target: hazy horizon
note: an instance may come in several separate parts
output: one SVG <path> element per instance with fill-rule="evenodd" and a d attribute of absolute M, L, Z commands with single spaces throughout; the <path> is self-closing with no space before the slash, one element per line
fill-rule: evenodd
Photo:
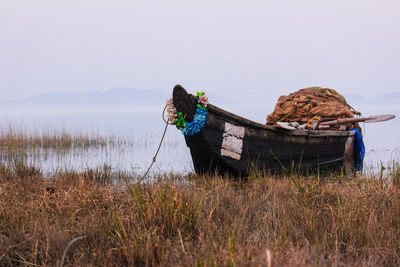
<path fill-rule="evenodd" d="M 3 99 L 0 102 L 11 102 L 24 100 L 41 96 L 54 95 L 58 95 L 81 94 L 85 95 L 96 94 L 102 94 L 116 90 L 123 89 L 121 90 L 144 91 L 152 92 L 157 91 L 161 91 L 167 94 L 171 94 L 172 96 L 173 86 L 169 89 L 151 89 L 129 88 L 115 87 L 113 88 L 101 90 L 76 91 L 46 91 L 15 97 L 17 98 Z M 361 92 L 359 93 L 353 93 L 343 94 L 345 97 L 350 96 L 361 97 L 369 99 L 373 99 L 377 97 L 389 95 L 394 94 L 400 94 L 400 90 L 395 91 L 390 91 L 383 93 L 378 91 L 374 94 L 366 96 Z M 234 100 L 236 99 L 230 98 L 228 94 L 228 96 L 224 96 L 218 93 L 212 94 L 218 97 L 225 98 L 228 100 Z M 190 94 L 194 94 L 198 91 L 190 88 L 186 88 Z M 297 90 L 302 88 L 293 89 L 293 91 L 287 92 L 282 93 L 281 95 L 287 95 Z M 272 100 L 277 100 L 276 98 Z"/>

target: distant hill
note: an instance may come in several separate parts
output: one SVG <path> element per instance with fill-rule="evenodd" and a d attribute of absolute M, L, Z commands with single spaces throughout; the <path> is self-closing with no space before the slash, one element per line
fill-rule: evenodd
<path fill-rule="evenodd" d="M 58 110 L 75 110 L 79 111 L 96 110 L 104 110 L 127 109 L 161 106 L 159 105 L 164 102 L 167 97 L 167 92 L 160 90 L 139 90 L 122 88 L 118 88 L 103 92 L 78 93 L 74 92 L 68 93 L 47 93 L 35 95 L 19 100 L 0 102 L 0 109 L 3 110 L 5 109 L 13 111 L 40 110 L 38 111 Z"/>
<path fill-rule="evenodd" d="M 167 99 L 172 93 L 162 90 L 143 90 L 124 88 L 116 88 L 103 92 L 96 91 L 85 93 L 79 93 L 75 92 L 67 93 L 47 93 L 35 95 L 20 100 L 6 101 L 0 101 L 0 111 L 17 112 L 41 111 L 45 112 L 54 111 L 124 111 L 142 109 L 159 109 L 164 107 Z M 217 95 L 212 95 L 213 103 L 231 104 L 233 102 Z"/>
<path fill-rule="evenodd" d="M 385 95 L 380 95 L 375 98 L 374 99 L 375 102 L 381 104 L 387 104 L 400 105 L 400 92 L 393 92 L 395 93 L 383 94 Z"/>
<path fill-rule="evenodd" d="M 384 94 L 369 98 L 364 96 L 353 94 L 344 95 L 347 101 L 350 105 L 399 105 L 400 107 L 400 92 L 394 92 L 392 93 Z"/>

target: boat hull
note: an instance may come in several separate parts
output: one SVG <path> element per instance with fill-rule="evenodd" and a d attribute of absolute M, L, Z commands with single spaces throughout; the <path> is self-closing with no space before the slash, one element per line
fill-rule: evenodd
<path fill-rule="evenodd" d="M 246 176 L 253 172 L 259 172 L 275 174 L 295 171 L 303 173 L 321 173 L 334 172 L 344 169 L 353 169 L 354 163 L 354 132 L 349 131 L 295 130 L 289 130 L 274 126 L 263 125 L 238 116 L 212 105 L 208 105 L 207 117 L 204 127 L 196 134 L 192 136 L 185 136 L 186 143 L 190 150 L 195 170 L 199 174 L 218 172 L 232 174 L 238 176 Z M 178 111 L 185 112 L 185 108 L 177 107 Z M 193 97 L 187 98 L 193 103 Z M 187 103 L 186 108 L 192 106 Z M 188 113 L 193 112 L 195 105 L 192 110 Z"/>

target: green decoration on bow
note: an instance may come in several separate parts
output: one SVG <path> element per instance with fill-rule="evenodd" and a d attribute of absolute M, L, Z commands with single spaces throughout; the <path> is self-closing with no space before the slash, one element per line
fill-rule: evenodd
<path fill-rule="evenodd" d="M 185 128 L 186 126 L 186 122 L 184 118 L 183 119 L 183 115 L 182 112 L 179 112 L 178 114 L 178 118 L 176 120 L 176 125 L 177 129 Z"/>
<path fill-rule="evenodd" d="M 203 92 L 205 91 L 200 91 L 202 92 L 197 92 L 197 96 L 198 98 L 206 93 Z"/>

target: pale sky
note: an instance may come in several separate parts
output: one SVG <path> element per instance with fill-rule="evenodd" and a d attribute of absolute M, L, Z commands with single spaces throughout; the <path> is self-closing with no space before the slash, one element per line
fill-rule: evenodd
<path fill-rule="evenodd" d="M 200 1 L 178 0 L 143 1 L 101 0 L 0 0 L 0 89 L 2 100 L 20 98 L 43 92 L 102 91 L 117 87 L 170 90 L 177 82 L 192 91 L 202 90 L 246 102 L 278 97 L 300 88 L 314 85 L 333 88 L 344 94 L 359 94 L 369 96 L 400 91 L 400 0 L 285 0 L 263 1 L 205 0 Z"/>

